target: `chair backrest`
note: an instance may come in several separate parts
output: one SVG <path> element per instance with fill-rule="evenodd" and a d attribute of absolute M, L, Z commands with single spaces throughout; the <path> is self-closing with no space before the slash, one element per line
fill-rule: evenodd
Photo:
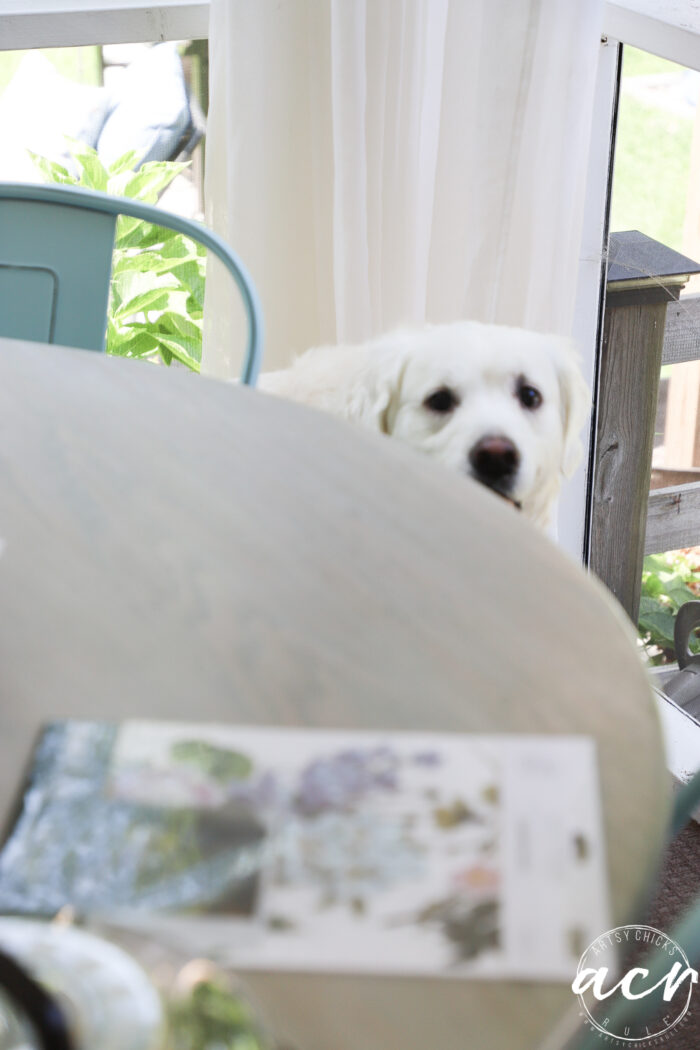
<path fill-rule="evenodd" d="M 0 183 L 0 335 L 94 350 L 104 350 L 113 249 L 117 218 L 123 214 L 182 233 L 205 246 L 223 262 L 236 284 L 245 308 L 248 326 L 246 351 L 240 378 L 243 383 L 254 385 L 262 361 L 263 331 L 262 313 L 255 287 L 243 264 L 222 239 L 203 225 L 137 201 L 70 186 Z"/>

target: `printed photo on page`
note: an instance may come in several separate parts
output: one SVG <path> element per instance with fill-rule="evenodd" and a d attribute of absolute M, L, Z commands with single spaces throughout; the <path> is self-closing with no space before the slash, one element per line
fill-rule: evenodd
<path fill-rule="evenodd" d="M 0 855 L 0 909 L 50 915 L 68 902 L 80 913 L 135 924 L 184 941 L 192 951 L 247 969 L 567 980 L 584 947 L 607 922 L 606 882 L 595 750 L 589 738 L 308 730 L 146 722 L 111 724 L 68 722 L 49 726 L 39 742 L 23 804 Z M 77 838 L 73 829 L 88 827 L 95 833 Z"/>

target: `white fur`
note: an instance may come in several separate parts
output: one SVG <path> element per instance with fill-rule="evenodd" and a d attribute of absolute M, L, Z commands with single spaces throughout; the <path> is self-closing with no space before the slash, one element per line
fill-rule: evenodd
<path fill-rule="evenodd" d="M 389 434 L 460 472 L 470 474 L 469 452 L 480 439 L 493 434 L 506 437 L 516 446 L 521 460 L 509 496 L 520 504 L 525 515 L 547 528 L 562 478 L 572 474 L 581 456 L 580 430 L 589 406 L 589 393 L 582 378 L 572 344 L 564 338 L 508 327 L 469 322 L 395 331 L 359 346 L 322 347 L 305 352 L 289 369 L 260 376 L 260 389 L 311 405 L 374 430 Z M 430 411 L 423 402 L 440 387 L 448 387 L 459 396 L 459 406 L 444 416 Z M 517 396 L 519 376 L 540 391 L 543 403 L 535 410 L 524 408 Z"/>

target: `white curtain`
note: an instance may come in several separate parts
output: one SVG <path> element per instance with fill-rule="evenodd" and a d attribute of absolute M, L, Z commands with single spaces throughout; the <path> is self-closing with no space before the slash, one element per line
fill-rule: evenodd
<path fill-rule="evenodd" d="M 400 323 L 473 318 L 566 333 L 571 329 L 578 263 L 586 165 L 603 0 L 211 0 L 210 49 L 211 80 L 206 189 L 208 220 L 240 253 L 258 285 L 267 321 L 265 369 L 282 367 L 307 346 L 363 339 Z M 232 293 L 224 275 L 215 270 L 209 279 L 203 370 L 226 378 L 237 373 L 242 319 L 231 311 Z"/>

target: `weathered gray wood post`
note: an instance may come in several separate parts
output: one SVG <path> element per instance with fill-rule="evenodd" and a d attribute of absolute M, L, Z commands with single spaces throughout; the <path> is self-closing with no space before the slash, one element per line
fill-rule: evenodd
<path fill-rule="evenodd" d="M 589 557 L 590 567 L 616 596 L 635 624 L 638 613 L 655 421 L 667 302 L 677 300 L 690 275 L 700 272 L 700 265 L 637 231 L 611 234 L 604 327 L 599 369 L 595 461 Z"/>

